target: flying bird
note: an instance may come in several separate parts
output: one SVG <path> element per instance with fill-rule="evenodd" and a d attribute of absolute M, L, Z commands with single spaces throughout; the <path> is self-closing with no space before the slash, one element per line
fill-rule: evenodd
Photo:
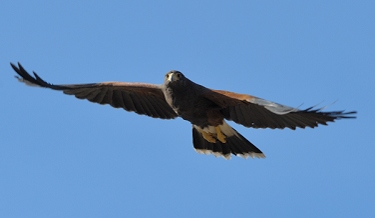
<path fill-rule="evenodd" d="M 190 122 L 192 126 L 193 144 L 195 149 L 198 153 L 211 154 L 229 159 L 231 154 L 240 156 L 245 158 L 250 157 L 264 158 L 265 156 L 260 150 L 229 125 L 225 120 L 231 120 L 246 127 L 280 129 L 288 128 L 292 129 L 309 127 L 314 128 L 320 124 L 325 125 L 336 120 L 346 118 L 355 118 L 356 111 L 336 111 L 326 112 L 312 107 L 302 110 L 273 102 L 249 95 L 220 90 L 209 89 L 190 80 L 181 72 L 173 70 L 165 74 L 163 85 L 158 85 L 142 83 L 118 82 L 110 82 L 79 84 L 54 85 L 43 80 L 34 72 L 32 77 L 18 62 L 18 66 L 11 63 L 12 67 L 19 76 L 15 78 L 27 85 L 47 88 L 60 91 L 66 94 L 75 96 L 80 99 L 86 99 L 92 102 L 102 104 L 108 104 L 116 108 L 121 108 L 154 118 L 171 119 L 179 117 Z"/>

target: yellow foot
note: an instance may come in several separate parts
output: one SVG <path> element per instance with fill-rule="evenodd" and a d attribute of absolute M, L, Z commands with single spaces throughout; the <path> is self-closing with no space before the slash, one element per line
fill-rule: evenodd
<path fill-rule="evenodd" d="M 216 139 L 211 135 L 213 134 L 203 131 L 202 130 L 202 135 L 204 139 L 211 143 L 216 143 Z"/>
<path fill-rule="evenodd" d="M 215 129 L 217 134 L 217 138 L 220 142 L 225 143 L 226 143 L 226 137 L 221 131 L 220 127 L 218 126 L 216 126 Z"/>

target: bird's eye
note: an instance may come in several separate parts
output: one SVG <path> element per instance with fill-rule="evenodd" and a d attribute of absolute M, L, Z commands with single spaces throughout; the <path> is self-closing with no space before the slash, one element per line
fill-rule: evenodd
<path fill-rule="evenodd" d="M 177 73 L 177 78 L 181 78 L 182 75 L 179 73 Z"/>

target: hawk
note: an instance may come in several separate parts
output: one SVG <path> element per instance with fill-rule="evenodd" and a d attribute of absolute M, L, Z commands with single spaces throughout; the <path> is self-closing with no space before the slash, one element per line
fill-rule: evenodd
<path fill-rule="evenodd" d="M 280 129 L 288 128 L 292 129 L 309 127 L 314 128 L 320 124 L 325 125 L 336 120 L 346 118 L 355 118 L 356 111 L 334 111 L 326 112 L 312 107 L 302 110 L 273 102 L 249 95 L 220 90 L 209 89 L 190 80 L 181 72 L 173 70 L 165 74 L 163 85 L 158 85 L 142 83 L 114 82 L 56 85 L 48 83 L 42 79 L 33 71 L 34 77 L 27 72 L 18 62 L 18 66 L 11 63 L 12 67 L 19 76 L 15 78 L 27 85 L 47 88 L 60 91 L 66 94 L 75 96 L 80 99 L 86 99 L 92 102 L 102 104 L 108 104 L 116 108 L 121 108 L 154 118 L 171 119 L 179 117 L 190 122 L 192 126 L 193 144 L 195 149 L 198 153 L 211 154 L 229 159 L 231 154 L 240 156 L 245 158 L 250 157 L 264 158 L 265 156 L 260 150 L 229 125 L 225 120 L 231 120 L 246 127 Z"/>

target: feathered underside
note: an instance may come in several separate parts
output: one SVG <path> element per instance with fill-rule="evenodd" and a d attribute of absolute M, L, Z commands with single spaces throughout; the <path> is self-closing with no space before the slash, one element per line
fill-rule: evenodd
<path fill-rule="evenodd" d="M 101 104 L 108 104 L 116 108 L 121 108 L 154 118 L 171 119 L 180 116 L 193 124 L 193 141 L 194 147 L 198 152 L 228 158 L 232 154 L 244 157 L 252 157 L 265 158 L 264 154 L 255 146 L 227 124 L 224 119 L 231 120 L 246 127 L 280 129 L 288 128 L 292 129 L 309 127 L 313 128 L 337 120 L 355 118 L 356 111 L 323 111 L 324 108 L 317 108 L 311 107 L 302 110 L 273 102 L 249 95 L 220 90 L 212 90 L 190 81 L 180 71 L 171 71 L 167 74 L 163 85 L 158 85 L 143 83 L 117 82 L 109 82 L 77 84 L 54 85 L 43 80 L 34 72 L 32 77 L 18 62 L 18 66 L 10 64 L 17 74 L 16 78 L 27 85 L 41 87 L 61 91 L 66 94 L 73 95 L 78 98 Z M 167 90 L 168 83 L 174 83 L 172 87 L 178 88 Z M 175 107 L 176 102 L 181 103 Z"/>
<path fill-rule="evenodd" d="M 249 95 L 220 90 L 213 90 L 205 88 L 202 91 L 202 96 L 208 99 L 216 104 L 220 107 L 225 119 L 230 120 L 247 127 L 281 129 L 288 128 L 292 129 L 309 127 L 314 128 L 320 124 L 327 125 L 327 122 L 333 122 L 340 119 L 355 118 L 356 111 L 324 111 L 312 107 L 302 110 L 273 102 Z M 103 104 L 109 104 L 114 107 L 123 109 L 150 116 L 156 118 L 171 119 L 178 116 L 166 101 L 163 93 L 162 86 L 158 85 L 142 83 L 116 82 L 109 82 L 82 84 L 54 85 L 46 82 L 33 72 L 35 78 L 30 75 L 19 63 L 18 66 L 11 64 L 13 68 L 21 77 L 16 76 L 19 81 L 31 86 L 38 86 L 62 91 L 66 94 L 73 95 L 80 99 L 86 99 L 92 102 Z"/>

